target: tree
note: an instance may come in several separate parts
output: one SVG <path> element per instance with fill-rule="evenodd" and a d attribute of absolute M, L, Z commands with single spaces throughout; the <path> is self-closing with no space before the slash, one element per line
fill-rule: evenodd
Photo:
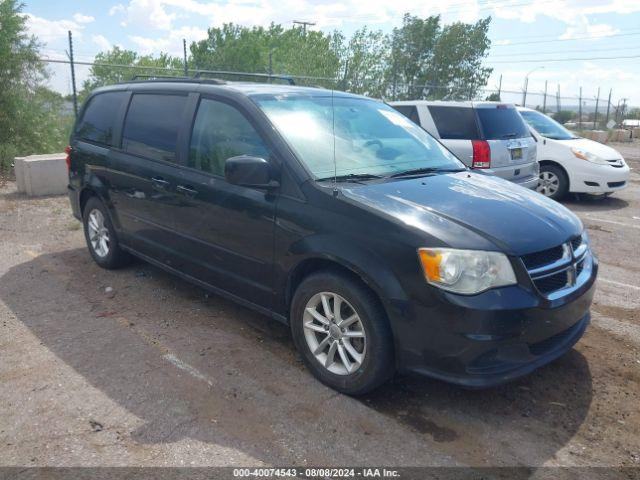
<path fill-rule="evenodd" d="M 84 81 L 80 97 L 84 97 L 95 88 L 130 80 L 137 75 L 181 75 L 184 70 L 183 60 L 163 53 L 156 57 L 149 55 L 142 56 L 133 51 L 122 49 L 117 46 L 108 51 L 98 53 L 93 60 L 96 65 L 91 66 L 88 78 Z"/>
<path fill-rule="evenodd" d="M 574 112 L 565 110 L 561 110 L 561 111 L 554 113 L 553 116 L 554 120 L 555 120 L 560 123 L 563 124 L 569 121 L 574 118 L 575 114 Z"/>
<path fill-rule="evenodd" d="M 0 170 L 5 170 L 10 166 L 15 156 L 61 150 L 64 143 L 69 121 L 65 124 L 59 120 L 63 101 L 61 96 L 44 87 L 43 82 L 48 78 L 44 64 L 39 59 L 39 50 L 40 46 L 35 38 L 26 33 L 26 18 L 22 13 L 23 6 L 15 0 L 5 0 L 0 2 Z"/>
<path fill-rule="evenodd" d="M 431 16 L 424 19 L 405 13 L 402 26 L 394 29 L 391 38 L 391 51 L 387 79 L 391 87 L 392 98 L 403 99 L 428 98 L 433 99 L 475 98 L 480 88 L 485 85 L 492 69 L 482 66 L 482 61 L 488 53 L 491 44 L 487 34 L 491 18 L 482 19 L 474 24 L 467 24 L 458 22 L 442 27 L 439 16 Z"/>
<path fill-rule="evenodd" d="M 337 78 L 340 66 L 340 59 L 338 55 L 343 37 L 339 33 L 328 34 L 318 31 L 305 31 L 300 28 L 284 29 L 281 25 L 271 24 L 268 28 L 258 27 L 251 28 L 233 24 L 225 24 L 220 28 L 209 28 L 207 39 L 192 43 L 190 47 L 191 55 L 190 63 L 197 69 L 216 70 L 255 73 L 278 73 L 316 77 Z M 308 78 L 310 84 L 323 83 L 319 78 Z"/>
<path fill-rule="evenodd" d="M 371 31 L 366 26 L 355 32 L 346 46 L 341 50 L 342 76 L 338 88 L 355 93 L 376 97 L 380 97 L 385 95 L 387 88 L 385 79 L 386 75 L 387 64 L 390 54 L 389 38 L 380 31 Z"/>

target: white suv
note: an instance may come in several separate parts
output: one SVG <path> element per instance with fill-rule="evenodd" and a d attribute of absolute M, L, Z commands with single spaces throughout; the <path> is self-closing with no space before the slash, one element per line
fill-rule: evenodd
<path fill-rule="evenodd" d="M 540 165 L 540 183 L 537 190 L 544 195 L 556 199 L 562 198 L 567 192 L 608 195 L 627 186 L 629 175 L 629 169 L 620 153 L 612 148 L 597 142 L 577 136 L 543 113 L 528 108 L 518 107 L 519 112 L 530 127 L 538 142 L 537 154 Z"/>
<path fill-rule="evenodd" d="M 538 187 L 538 164 L 536 160 L 536 141 L 513 105 L 493 102 L 453 102 L 416 100 L 410 101 L 390 102 L 391 106 L 412 120 L 433 136 L 438 139 L 467 166 L 487 172 L 531 189 Z"/>

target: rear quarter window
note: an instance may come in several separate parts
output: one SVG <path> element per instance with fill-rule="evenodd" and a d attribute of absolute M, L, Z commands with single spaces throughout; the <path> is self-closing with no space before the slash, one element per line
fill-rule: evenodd
<path fill-rule="evenodd" d="M 82 140 L 103 145 L 113 146 L 115 140 L 114 135 L 117 125 L 121 120 L 120 115 L 122 104 L 128 97 L 128 93 L 123 91 L 117 92 L 107 92 L 97 94 L 90 98 L 81 118 L 77 125 L 75 132 L 76 136 Z"/>
<path fill-rule="evenodd" d="M 527 137 L 531 135 L 522 118 L 515 108 L 509 107 L 490 107 L 486 108 L 477 108 L 476 110 L 485 140 L 494 140 Z"/>
<path fill-rule="evenodd" d="M 429 110 L 433 119 L 441 139 L 459 139 L 474 140 L 480 137 L 474 112 L 472 108 L 460 107 L 438 106 L 429 106 Z"/>
<path fill-rule="evenodd" d="M 133 95 L 126 117 L 123 132 L 123 148 L 126 152 L 152 159 L 170 162 L 176 162 L 176 152 L 178 133 L 180 129 L 187 100 L 186 96 L 163 94 L 144 94 Z"/>

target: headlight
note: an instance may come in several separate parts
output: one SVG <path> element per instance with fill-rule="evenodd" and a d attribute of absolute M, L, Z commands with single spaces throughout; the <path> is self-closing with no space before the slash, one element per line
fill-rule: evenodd
<path fill-rule="evenodd" d="M 510 262 L 504 254 L 498 252 L 463 250 L 443 248 L 422 248 L 417 251 L 427 282 L 445 290 L 462 294 L 476 294 L 491 288 L 516 284 L 516 278 Z"/>
<path fill-rule="evenodd" d="M 590 152 L 581 149 L 575 148 L 571 148 L 572 153 L 578 158 L 594 163 L 603 165 L 607 165 L 608 163 L 607 161 Z"/>

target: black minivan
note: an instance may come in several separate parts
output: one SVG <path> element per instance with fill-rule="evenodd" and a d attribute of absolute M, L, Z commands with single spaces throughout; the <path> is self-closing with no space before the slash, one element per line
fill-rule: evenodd
<path fill-rule="evenodd" d="M 597 264 L 581 221 L 559 203 L 502 179 L 471 171 L 429 134 L 389 106 L 373 99 L 327 90 L 292 86 L 188 79 L 131 82 L 95 90 L 85 102 L 68 146 L 69 196 L 75 217 L 82 220 L 89 251 L 98 265 L 105 268 L 121 267 L 135 256 L 290 325 L 294 342 L 308 368 L 324 383 L 341 392 L 358 395 L 377 387 L 395 372 L 414 372 L 469 387 L 485 387 L 511 380 L 559 357 L 578 341 L 590 321 L 589 309 L 595 289 Z"/>

